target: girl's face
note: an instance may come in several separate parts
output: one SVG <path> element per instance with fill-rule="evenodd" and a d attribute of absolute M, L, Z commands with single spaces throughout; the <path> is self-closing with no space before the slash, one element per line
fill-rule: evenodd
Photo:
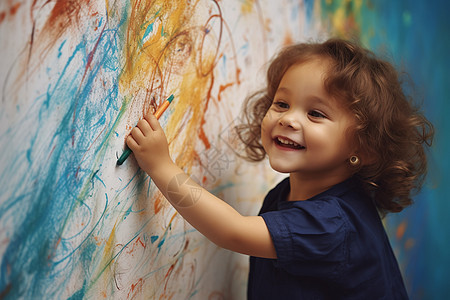
<path fill-rule="evenodd" d="M 325 91 L 324 84 L 325 73 L 329 63 L 324 60 L 315 59 L 310 61 L 290 67 L 282 78 L 272 103 L 261 124 L 261 135 L 263 147 L 268 155 L 270 163 L 273 169 L 279 172 L 324 178 L 323 176 L 341 176 L 349 173 L 348 158 L 354 154 L 352 146 L 347 136 L 347 131 L 354 123 L 354 118 L 350 111 L 342 106 Z"/>

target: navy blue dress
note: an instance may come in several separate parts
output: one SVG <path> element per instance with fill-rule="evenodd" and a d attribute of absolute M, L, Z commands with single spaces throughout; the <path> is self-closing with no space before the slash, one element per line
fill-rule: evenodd
<path fill-rule="evenodd" d="M 277 259 L 250 257 L 250 268 L 248 288 L 248 299 L 404 299 L 408 298 L 399 267 L 376 209 L 370 198 L 360 189 L 356 179 L 351 178 L 305 201 L 286 201 L 291 187 L 287 177 L 268 193 L 264 201 L 260 214 L 264 219 L 272 238 L 277 255 Z"/>

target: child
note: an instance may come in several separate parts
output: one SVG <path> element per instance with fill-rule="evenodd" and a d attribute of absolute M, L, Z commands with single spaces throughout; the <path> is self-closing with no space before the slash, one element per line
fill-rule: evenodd
<path fill-rule="evenodd" d="M 198 194 L 190 194 L 193 187 L 200 188 L 170 159 L 166 137 L 157 120 L 150 114 L 140 121 L 127 140 L 141 168 L 146 171 L 164 195 L 187 221 L 214 243 L 230 250 L 251 255 L 248 294 L 248 299 L 406 299 L 407 295 L 399 269 L 378 213 L 398 212 L 412 203 L 411 192 L 419 190 L 426 171 L 424 144 L 431 145 L 433 127 L 410 103 L 403 93 L 395 70 L 390 64 L 374 57 L 372 53 L 355 44 L 337 39 L 331 39 L 323 43 L 300 44 L 284 48 L 270 64 L 267 75 L 268 87 L 248 99 L 245 113 L 249 123 L 238 128 L 240 138 L 246 143 L 248 158 L 254 161 L 260 161 L 267 155 L 273 169 L 290 175 L 269 192 L 265 199 L 259 216 L 242 216 L 230 206 L 205 190 Z M 171 192 L 175 177 L 179 183 L 177 192 Z"/>

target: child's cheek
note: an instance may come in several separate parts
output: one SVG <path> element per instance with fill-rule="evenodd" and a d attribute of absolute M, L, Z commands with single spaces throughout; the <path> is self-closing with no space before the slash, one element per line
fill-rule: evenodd
<path fill-rule="evenodd" d="M 267 151 L 267 146 L 269 142 L 272 138 L 271 139 L 271 134 L 273 127 L 273 113 L 269 111 L 268 111 L 262 121 L 261 126 L 261 141 L 264 149 Z"/>
<path fill-rule="evenodd" d="M 271 117 L 271 114 L 269 110 L 264 117 L 261 123 L 261 137 L 262 137 L 267 133 Z"/>
<path fill-rule="evenodd" d="M 275 117 L 275 113 L 271 110 L 269 109 L 265 115 L 262 121 L 262 125 L 263 124 L 266 126 L 270 126 L 270 124 L 274 121 Z"/>

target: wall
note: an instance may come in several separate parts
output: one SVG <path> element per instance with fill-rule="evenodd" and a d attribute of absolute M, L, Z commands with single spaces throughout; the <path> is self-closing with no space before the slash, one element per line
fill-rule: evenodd
<path fill-rule="evenodd" d="M 247 258 L 217 248 L 202 237 L 179 216 L 151 183 L 151 179 L 140 170 L 132 156 L 119 168 L 115 162 L 124 149 L 124 138 L 144 113 L 173 94 L 176 98 L 161 120 L 170 142 L 170 150 L 176 162 L 208 188 L 244 213 L 256 213 L 262 197 L 270 184 L 274 184 L 277 176 L 264 167 L 252 167 L 239 160 L 233 152 L 236 142 L 228 127 L 236 123 L 243 99 L 264 83 L 264 64 L 276 49 L 288 40 L 299 38 L 312 33 L 303 4 L 294 2 L 210 1 L 77 1 L 5 1 L 0 5 L 1 59 L 1 81 L 2 86 L 0 143 L 2 147 L 0 180 L 2 187 L 0 202 L 0 255 L 1 259 L 0 298 L 62 299 L 66 298 L 171 299 L 242 298 L 246 291 Z"/>
<path fill-rule="evenodd" d="M 155 188 L 150 178 L 140 171 L 132 155 L 120 168 L 115 164 L 123 149 L 126 135 L 146 111 L 155 107 L 173 93 L 175 100 L 160 120 L 170 141 L 170 150 L 175 161 L 207 188 L 245 214 L 256 214 L 264 194 L 282 176 L 271 171 L 266 164 L 256 165 L 244 162 L 234 154 L 240 149 L 229 128 L 238 121 L 242 100 L 264 84 L 265 63 L 283 44 L 331 35 L 356 36 L 375 51 L 388 52 L 399 65 L 409 71 L 423 95 L 426 112 L 438 129 L 437 140 L 431 152 L 431 174 L 424 190 L 416 199 L 416 205 L 404 213 L 386 218 L 386 224 L 413 299 L 439 298 L 450 292 L 445 282 L 450 264 L 446 250 L 450 244 L 446 215 L 450 210 L 446 197 L 448 186 L 444 184 L 449 167 L 448 119 L 444 112 L 449 110 L 445 95 L 449 95 L 448 72 L 448 20 L 444 15 L 449 6 L 425 4 L 420 1 L 377 2 L 359 1 L 205 1 L 19 1 L 9 0 L 0 2 L 0 82 L 1 86 L 0 135 L 0 183 L 0 298 L 13 299 L 244 299 L 246 290 L 247 258 L 218 248 L 202 237 L 179 216 Z"/>

